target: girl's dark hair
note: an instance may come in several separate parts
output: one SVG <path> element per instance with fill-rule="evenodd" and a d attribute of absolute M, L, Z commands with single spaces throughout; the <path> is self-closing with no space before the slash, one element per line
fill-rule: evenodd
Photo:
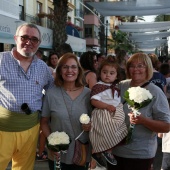
<path fill-rule="evenodd" d="M 98 73 L 98 80 L 101 80 L 101 71 L 103 67 L 107 65 L 108 66 L 114 67 L 116 69 L 117 73 L 117 78 L 114 82 L 114 84 L 116 84 L 120 82 L 121 81 L 121 77 L 120 68 L 117 62 L 112 60 L 112 59 L 107 58 L 107 59 L 102 62 L 99 68 Z"/>
<path fill-rule="evenodd" d="M 94 59 L 93 59 L 96 54 L 95 52 L 87 51 L 89 52 L 84 52 L 80 57 L 80 63 L 83 69 L 87 70 L 91 70 L 91 71 L 95 72 L 94 63 Z"/>

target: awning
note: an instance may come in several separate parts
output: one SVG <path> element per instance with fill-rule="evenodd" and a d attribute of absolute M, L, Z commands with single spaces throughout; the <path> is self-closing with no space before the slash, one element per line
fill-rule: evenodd
<path fill-rule="evenodd" d="M 158 39 L 160 40 L 148 41 L 150 40 L 146 41 L 142 41 L 140 40 L 135 42 L 136 45 L 142 45 L 140 44 L 147 45 L 153 44 L 158 45 L 162 45 L 167 43 L 168 42 L 167 39 Z"/>
<path fill-rule="evenodd" d="M 80 37 L 79 33 L 77 29 L 70 25 L 67 25 L 66 27 L 66 31 L 68 35 L 74 36 L 80 38 Z"/>
<path fill-rule="evenodd" d="M 117 26 L 120 28 L 118 29 L 124 32 L 151 32 L 156 31 L 169 30 L 170 28 L 170 22 L 168 21 L 166 22 L 122 22 L 121 25 Z"/>
<path fill-rule="evenodd" d="M 134 0 L 132 1 L 118 1 L 108 2 L 88 2 L 88 4 L 95 8 L 98 12 L 104 16 L 142 16 L 153 15 L 166 14 L 170 13 L 170 0 Z"/>

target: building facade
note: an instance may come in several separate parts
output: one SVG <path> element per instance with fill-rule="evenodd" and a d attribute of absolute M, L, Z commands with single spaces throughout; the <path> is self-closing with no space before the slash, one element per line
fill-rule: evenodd
<path fill-rule="evenodd" d="M 53 22 L 52 18 L 53 12 L 53 0 L 0 0 L 0 5 L 1 3 L 0 10 L 0 51 L 4 51 L 9 50 L 13 47 L 15 43 L 13 37 L 15 33 L 18 26 L 25 22 L 32 23 L 36 24 L 39 28 L 42 34 L 42 41 L 40 47 L 43 51 L 48 51 L 52 49 L 53 39 Z M 68 36 L 67 43 L 69 43 L 73 49 L 74 53 L 85 52 L 86 50 L 86 42 L 83 38 L 84 34 L 83 33 L 84 18 L 82 5 L 80 5 L 81 0 L 69 0 L 68 3 L 69 10 L 68 14 L 67 27 L 67 32 Z"/>

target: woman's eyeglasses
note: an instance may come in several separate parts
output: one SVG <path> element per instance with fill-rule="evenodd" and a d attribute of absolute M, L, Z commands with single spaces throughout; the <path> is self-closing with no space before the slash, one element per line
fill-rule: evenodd
<path fill-rule="evenodd" d="M 18 36 L 16 37 L 20 37 L 22 42 L 26 42 L 30 41 L 31 43 L 35 45 L 39 43 L 37 42 L 41 41 L 39 39 L 35 37 L 31 38 L 28 37 L 30 36 Z"/>
<path fill-rule="evenodd" d="M 73 70 L 77 70 L 78 68 L 78 66 L 76 65 L 67 66 L 69 65 L 63 65 L 62 68 L 64 70 L 69 70 L 69 68 Z"/>
<path fill-rule="evenodd" d="M 142 69 L 147 67 L 146 66 L 142 64 L 137 64 L 139 65 L 130 65 L 129 68 L 132 69 L 136 69 L 134 68 L 138 69 Z"/>

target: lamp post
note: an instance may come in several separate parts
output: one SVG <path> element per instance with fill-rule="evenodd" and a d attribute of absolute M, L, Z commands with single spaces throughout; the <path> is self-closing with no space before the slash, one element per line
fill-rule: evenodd
<path fill-rule="evenodd" d="M 106 42 L 106 57 L 107 55 L 107 43 L 108 31 L 108 20 L 106 20 L 106 38 L 105 36 L 106 40 L 105 38 Z"/>

